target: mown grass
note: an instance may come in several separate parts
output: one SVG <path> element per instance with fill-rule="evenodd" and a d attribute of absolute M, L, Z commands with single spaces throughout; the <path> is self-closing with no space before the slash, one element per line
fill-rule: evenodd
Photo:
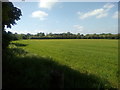
<path fill-rule="evenodd" d="M 118 65 L 117 61 L 118 57 L 117 47 L 117 40 L 23 40 L 19 41 L 12 42 L 17 44 L 15 45 L 17 46 L 18 45 L 21 49 L 15 51 L 16 47 L 9 49 L 12 50 L 8 52 L 13 52 L 11 56 L 8 54 L 10 57 L 6 59 L 6 61 L 4 65 L 5 65 L 5 74 L 4 78 L 5 80 L 4 87 L 6 87 L 6 85 L 10 84 L 9 88 L 14 86 L 12 85 L 16 85 L 16 87 L 24 87 L 29 88 L 27 87 L 40 88 L 46 88 L 50 87 L 50 74 L 51 70 L 55 70 L 54 69 L 62 71 L 64 74 L 64 88 L 77 88 L 84 87 L 100 89 L 101 88 L 110 88 L 112 87 L 117 88 L 118 86 L 117 87 L 118 81 L 117 83 L 118 70 L 117 72 Z M 28 52 L 26 52 L 21 54 L 18 53 L 23 52 L 25 52 L 21 50 L 23 49 Z M 10 83 L 12 79 L 13 83 Z M 15 54 L 16 55 L 12 56 L 14 53 Z M 9 62 L 9 65 L 8 64 L 7 62 Z M 15 73 L 17 72 L 18 74 Z"/>

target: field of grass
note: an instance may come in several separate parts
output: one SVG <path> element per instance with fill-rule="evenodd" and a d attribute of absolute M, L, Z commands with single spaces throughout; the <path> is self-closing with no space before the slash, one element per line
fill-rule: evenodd
<path fill-rule="evenodd" d="M 86 40 L 88 39 L 59 39 L 61 40 L 56 39 L 54 40 L 50 39 L 48 40 L 23 40 L 11 42 L 13 43 L 18 47 L 23 49 L 33 55 L 42 57 L 43 58 L 51 58 L 51 63 L 46 65 L 44 65 L 45 67 L 49 69 L 51 64 L 51 68 L 52 67 L 52 63 L 57 62 L 55 63 L 60 64 L 56 66 L 58 67 L 59 65 L 63 66 L 62 68 L 65 70 L 63 71 L 67 70 L 66 73 L 69 74 L 65 77 L 70 77 L 65 79 L 71 79 L 71 80 L 72 83 L 69 82 L 70 80 L 65 80 L 65 84 L 68 83 L 69 83 L 69 86 L 65 85 L 67 87 L 72 87 L 72 84 L 74 83 L 74 79 L 72 82 L 72 77 L 77 79 L 79 76 L 83 74 L 87 74 L 83 76 L 81 76 L 81 86 L 84 80 L 86 83 L 83 84 L 97 83 L 97 81 L 94 81 L 98 78 L 100 78 L 102 80 L 106 80 L 113 87 L 117 88 L 118 82 L 118 41 L 116 40 L 104 40 L 100 39 L 98 40 L 92 39 Z M 93 78 L 97 78 L 94 80 L 90 79 L 92 81 L 89 81 L 90 76 L 93 77 L 90 75 L 96 76 Z M 84 76 L 88 76 L 86 79 L 86 82 L 84 79 L 82 82 L 82 78 L 85 79 Z M 31 60 L 36 61 L 40 61 L 37 59 Z M 79 74 L 74 75 L 76 72 L 81 74 L 79 75 Z M 80 82 L 79 84 L 78 82 L 78 86 L 75 87 L 79 87 Z M 83 87 L 86 87 L 87 85 L 83 85 Z M 99 87 L 93 85 L 92 87 Z M 33 63 L 31 63 L 27 66 L 31 65 Z M 45 75 L 46 71 L 43 71 Z M 66 69 L 65 69 L 66 67 L 70 70 Z M 39 65 L 37 65 L 35 66 L 38 67 Z M 40 65 L 42 67 L 43 69 L 43 64 L 42 66 Z M 44 60 L 41 61 L 45 62 Z M 69 76 L 70 73 L 71 77 Z M 29 59 L 28 62 L 30 62 Z M 46 81 L 42 82 L 45 83 L 45 82 Z M 44 76 L 43 73 L 42 75 Z M 90 86 L 88 85 L 89 88 Z M 25 58 L 24 56 L 23 58 Z M 65 68 L 63 68 L 64 67 L 65 66 Z M 55 66 L 54 68 L 56 68 Z M 48 69 L 47 71 L 49 71 Z M 34 72 L 33 73 L 34 75 Z M 102 84 L 102 81 L 101 82 Z"/>

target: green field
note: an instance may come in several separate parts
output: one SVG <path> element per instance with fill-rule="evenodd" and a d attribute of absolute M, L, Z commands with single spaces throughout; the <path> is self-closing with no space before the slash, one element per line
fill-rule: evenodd
<path fill-rule="evenodd" d="M 14 41 L 14 43 L 26 44 L 25 45 L 27 46 L 23 46 L 21 47 L 18 45 L 21 49 L 22 48 L 28 52 L 35 55 L 44 57 L 45 58 L 52 58 L 53 60 L 61 65 L 65 65 L 74 70 L 78 71 L 82 73 L 92 74 L 99 77 L 107 80 L 113 87 L 117 87 L 118 81 L 117 83 L 118 65 L 118 40 L 104 40 L 98 39 L 100 40 L 91 39 L 87 40 L 83 39 L 63 39 L 57 40 L 59 39 L 54 40 L 50 39 L 52 40 L 26 40 Z"/>

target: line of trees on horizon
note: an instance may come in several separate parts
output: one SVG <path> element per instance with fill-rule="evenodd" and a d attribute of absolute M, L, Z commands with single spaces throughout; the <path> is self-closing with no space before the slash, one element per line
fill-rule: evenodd
<path fill-rule="evenodd" d="M 14 33 L 13 35 L 13 33 L 9 31 L 6 33 L 8 33 L 12 41 L 13 40 L 28 39 L 120 39 L 120 34 L 115 34 L 107 33 L 95 34 L 97 33 L 91 34 L 86 34 L 86 35 L 78 33 L 76 34 L 70 33 L 72 32 L 62 33 L 56 33 L 58 34 L 54 33 L 50 33 L 46 34 L 43 32 L 42 32 L 35 34 L 29 34 L 31 33 L 24 34 L 20 34 Z"/>

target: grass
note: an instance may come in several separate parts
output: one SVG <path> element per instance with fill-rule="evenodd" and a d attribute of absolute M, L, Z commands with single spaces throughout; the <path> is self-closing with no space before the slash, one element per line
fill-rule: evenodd
<path fill-rule="evenodd" d="M 118 41 L 116 40 L 104 40 L 98 39 L 100 40 L 95 40 L 89 39 L 91 40 L 77 39 L 70 39 L 64 40 L 66 39 L 58 40 L 54 40 L 50 39 L 52 40 L 23 40 L 11 42 L 14 43 L 18 47 L 20 47 L 15 52 L 15 48 L 11 48 L 10 50 L 12 50 L 10 52 L 14 51 L 14 57 L 10 56 L 13 60 L 10 61 L 10 59 L 6 59 L 6 61 L 4 65 L 6 65 L 6 70 L 5 75 L 6 75 L 10 74 L 9 79 L 5 77 L 3 78 L 8 80 L 4 84 L 5 86 L 9 84 L 11 79 L 14 81 L 10 85 L 12 88 L 14 84 L 19 87 L 27 87 L 25 88 L 32 87 L 42 88 L 45 87 L 50 87 L 49 81 L 50 77 L 50 71 L 54 69 L 59 70 L 61 70 L 64 74 L 65 78 L 64 83 L 64 87 L 67 88 L 76 88 L 85 87 L 96 88 L 99 90 L 99 88 L 110 88 L 112 87 L 117 88 L 118 83 L 117 79 L 118 73 Z M 21 53 L 25 51 L 22 51 L 23 49 L 28 52 L 23 53 Z M 11 62 L 10 63 L 9 66 L 6 62 Z M 14 75 L 17 71 L 18 73 L 19 74 L 15 75 Z M 20 81 L 17 85 L 15 83 L 19 81 Z M 9 68 L 11 68 L 11 71 L 8 71 Z M 20 75 L 19 77 L 17 76 Z"/>

